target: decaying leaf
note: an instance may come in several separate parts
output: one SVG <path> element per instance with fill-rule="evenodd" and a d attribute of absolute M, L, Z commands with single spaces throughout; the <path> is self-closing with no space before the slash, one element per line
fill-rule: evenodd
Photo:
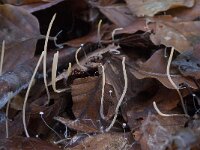
<path fill-rule="evenodd" d="M 25 150 L 36 149 L 46 150 L 44 149 L 53 150 L 59 150 L 59 147 L 55 145 L 48 143 L 48 142 L 33 138 L 16 137 L 12 137 L 14 138 L 5 139 L 1 139 L 0 142 L 0 148 L 3 149 L 21 149 Z"/>
<path fill-rule="evenodd" d="M 195 45 L 199 43 L 200 39 L 200 21 L 190 21 L 188 22 L 178 22 L 174 23 L 170 22 L 161 23 L 157 23 L 155 32 L 156 33 L 151 35 L 151 39 L 154 44 L 158 45 L 162 44 L 168 47 L 173 47 L 178 51 L 181 53 L 183 52 L 192 50 Z"/>
<path fill-rule="evenodd" d="M 72 91 L 73 107 L 72 107 L 75 117 L 79 120 L 83 120 L 88 126 L 92 126 L 94 129 L 94 124 L 97 128 L 101 129 L 100 114 L 100 102 L 101 96 L 102 82 L 100 77 L 89 77 L 85 78 L 75 79 L 72 85 Z M 111 118 L 114 113 L 116 98 L 114 91 L 111 85 L 107 84 L 105 85 L 104 102 L 104 114 L 107 118 Z M 109 90 L 113 91 L 111 95 Z"/>
<path fill-rule="evenodd" d="M 185 52 L 179 55 L 172 63 L 172 65 L 176 66 L 182 75 L 188 77 L 192 77 L 196 79 L 200 79 L 200 63 L 198 51 L 194 52 L 196 51 L 187 51 L 189 52 Z"/>
<path fill-rule="evenodd" d="M 140 130 L 135 132 L 134 134 L 135 138 L 135 140 L 140 142 L 141 148 L 143 150 L 149 149 L 156 150 L 165 150 L 165 149 L 169 144 L 173 138 L 173 134 L 177 131 L 183 129 L 185 121 L 186 123 L 186 118 L 182 117 L 165 117 L 159 116 L 149 115 L 143 122 L 140 128 Z M 173 126 L 174 128 L 171 127 Z"/>
<path fill-rule="evenodd" d="M 172 8 L 183 7 L 193 7 L 195 1 L 193 0 L 164 0 L 166 1 L 160 0 L 146 0 L 142 1 L 132 0 L 125 0 L 127 4 L 131 11 L 139 17 L 148 16 L 152 17 L 156 14 L 160 12 L 162 12 Z"/>
<path fill-rule="evenodd" d="M 178 18 L 184 21 L 192 21 L 199 18 L 200 16 L 200 1 L 198 0 L 196 0 L 195 3 L 195 5 L 191 8 L 186 8 L 182 7 L 182 8 L 171 9 L 167 11 L 166 10 L 166 14 L 171 15 L 174 17 Z"/>
<path fill-rule="evenodd" d="M 7 4 L 20 5 L 34 3 L 43 2 L 47 2 L 52 0 L 3 0 L 3 3 Z"/>
<path fill-rule="evenodd" d="M 90 119 L 80 120 L 76 119 L 78 120 L 71 120 L 66 118 L 60 117 L 54 117 L 54 119 L 60 122 L 69 128 L 79 132 L 90 133 L 95 133 L 99 132 L 99 128 L 101 127 L 95 125 L 93 122 L 94 121 Z"/>
<path fill-rule="evenodd" d="M 139 67 L 136 67 L 132 69 L 132 73 L 139 79 L 150 77 L 150 78 L 154 78 L 158 79 L 161 83 L 167 87 L 172 89 L 174 88 L 167 78 L 166 70 L 168 58 L 165 57 L 165 55 L 164 50 L 158 50 L 145 62 L 144 63 L 140 63 Z M 195 84 L 191 79 L 182 77 L 176 69 L 171 67 L 170 75 L 175 84 L 179 85 L 183 83 L 185 83 L 189 86 L 193 88 L 197 88 Z"/>
<path fill-rule="evenodd" d="M 41 0 L 39 1 L 41 2 L 33 3 L 29 3 L 24 5 L 24 4 L 19 7 L 26 9 L 29 13 L 31 13 L 42 10 L 52 7 L 55 5 L 56 5 L 61 2 L 65 0 L 48 0 L 45 2 Z"/>
<path fill-rule="evenodd" d="M 108 150 L 125 149 L 131 149 L 133 145 L 131 144 L 134 142 L 132 138 L 130 137 L 130 133 L 107 133 L 103 134 L 99 134 L 95 136 L 90 136 L 86 138 L 86 139 L 81 142 L 83 144 L 80 144 L 71 149 L 74 150 L 78 150 L 83 149 L 92 150 L 96 149 L 101 150 L 110 149 Z"/>
<path fill-rule="evenodd" d="M 119 27 L 125 27 L 129 25 L 133 22 L 135 18 L 131 13 L 129 9 L 128 9 L 126 5 L 120 4 L 114 4 L 116 5 L 104 6 L 105 7 L 100 6 L 98 7 L 101 12 L 102 13 L 108 18 L 116 25 Z"/>
<path fill-rule="evenodd" d="M 34 56 L 36 45 L 37 39 L 40 38 L 39 24 L 36 18 L 32 15 L 25 11 L 25 10 L 15 6 L 12 6 L 7 4 L 5 5 L 0 5 L 0 18 L 1 22 L 0 27 L 0 41 L 1 43 L 4 39 L 5 41 L 5 55 L 3 67 L 3 72 L 8 71 L 6 70 L 11 70 L 17 66 L 15 65 L 18 65 L 28 60 Z"/>

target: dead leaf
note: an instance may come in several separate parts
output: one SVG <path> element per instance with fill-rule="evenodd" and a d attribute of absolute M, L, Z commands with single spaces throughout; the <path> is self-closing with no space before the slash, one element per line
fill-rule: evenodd
<path fill-rule="evenodd" d="M 131 24 L 135 19 L 135 18 L 131 13 L 129 9 L 128 9 L 126 5 L 122 4 L 114 4 L 116 5 L 103 6 L 105 7 L 100 6 L 98 7 L 101 12 L 102 13 L 118 27 L 125 27 Z"/>
<path fill-rule="evenodd" d="M 45 141 L 39 140 L 41 139 L 30 138 L 18 137 L 15 137 L 7 139 L 5 138 L 6 139 L 1 139 L 0 142 L 1 147 L 0 148 L 3 149 L 21 149 L 26 150 L 37 149 L 44 150 L 48 149 L 49 150 L 59 150 L 59 148 L 55 145 L 49 143 Z"/>
<path fill-rule="evenodd" d="M 31 13 L 42 10 L 46 9 L 58 4 L 59 3 L 65 0 L 48 0 L 48 4 L 47 2 L 43 2 L 41 1 L 43 0 L 39 0 L 42 2 L 32 3 L 26 4 L 20 6 L 20 7 L 25 9 L 30 13 Z"/>
<path fill-rule="evenodd" d="M 101 127 L 101 121 L 100 123 L 101 118 L 99 113 L 100 111 L 101 88 L 101 80 L 103 80 L 99 77 L 88 77 L 86 78 L 81 78 L 75 79 L 72 85 L 72 91 L 73 107 L 72 107 L 75 117 L 79 120 L 83 120 L 88 126 L 92 126 L 93 129 L 95 125 L 99 130 Z M 104 113 L 105 117 L 109 119 L 113 116 L 114 112 L 115 105 L 114 102 L 116 102 L 116 97 L 113 89 L 111 85 L 107 84 L 105 85 L 104 102 Z M 111 96 L 109 92 L 110 90 L 114 92 L 112 94 Z"/>
<path fill-rule="evenodd" d="M 145 62 L 143 63 L 141 62 L 138 67 L 133 67 L 131 72 L 132 72 L 135 77 L 139 79 L 148 78 L 155 78 L 161 82 L 162 84 L 168 88 L 174 89 L 174 88 L 167 78 L 166 70 L 168 58 L 165 58 L 164 55 L 164 50 L 158 50 Z M 192 80 L 188 78 L 182 77 L 176 69 L 171 67 L 170 75 L 172 79 L 175 83 L 177 85 L 181 85 L 179 84 L 185 83 L 189 86 L 193 88 L 197 88 L 195 84 Z"/>
<path fill-rule="evenodd" d="M 51 100 L 53 103 L 53 104 L 49 106 L 45 106 L 46 100 L 47 102 L 47 97 L 45 96 L 43 96 L 38 99 L 34 101 L 30 104 L 30 112 L 27 113 L 30 114 L 30 118 L 28 122 L 27 123 L 28 127 L 28 131 L 33 135 L 46 135 L 49 131 L 50 130 L 43 121 L 41 117 L 40 112 L 44 112 L 43 117 L 47 124 L 51 126 L 53 125 L 53 117 L 58 115 L 58 114 L 64 110 L 66 102 L 65 97 L 64 99 L 62 95 L 54 94 L 53 96 L 51 93 Z"/>
<path fill-rule="evenodd" d="M 172 8 L 183 7 L 193 7 L 195 1 L 193 0 L 168 0 L 162 1 L 164 0 L 146 0 L 142 1 L 132 0 L 125 0 L 128 6 L 132 12 L 132 13 L 137 15 L 139 17 L 148 16 L 152 17 L 156 14 L 160 12 L 162 12 Z"/>
<path fill-rule="evenodd" d="M 71 120 L 66 118 L 60 117 L 54 117 L 54 119 L 60 122 L 69 128 L 80 132 L 80 131 L 86 133 L 95 133 L 99 132 L 99 128 L 101 127 L 95 125 L 94 123 L 93 125 L 93 121 L 89 119 L 83 120 L 82 119 L 80 120 L 76 119 L 78 120 Z M 100 123 L 99 124 L 100 126 Z"/>
<path fill-rule="evenodd" d="M 172 62 L 172 65 L 178 68 L 178 69 L 183 76 L 190 77 L 197 79 L 200 79 L 200 63 L 198 51 L 194 52 L 196 51 L 189 51 L 187 52 L 183 52 L 182 54 L 178 55 L 176 59 Z"/>
<path fill-rule="evenodd" d="M 4 3 L 7 4 L 20 5 L 34 3 L 43 2 L 47 2 L 52 0 L 3 0 Z"/>
<path fill-rule="evenodd" d="M 159 45 L 162 44 L 166 46 L 167 47 L 173 47 L 178 51 L 181 53 L 192 50 L 195 45 L 199 43 L 200 39 L 200 21 L 191 21 L 187 22 L 179 22 L 175 23 L 169 22 L 161 23 L 157 23 L 156 27 L 155 34 L 152 34 L 150 37 L 152 41 L 155 45 Z"/>
<path fill-rule="evenodd" d="M 135 140 L 140 142 L 141 148 L 142 150 L 151 149 L 157 150 L 161 149 L 165 149 L 168 143 L 170 143 L 171 137 L 172 139 L 172 134 L 173 134 L 177 131 L 183 128 L 186 121 L 186 118 L 182 117 L 169 117 L 155 116 L 150 114 L 143 122 L 141 126 L 139 131 L 134 132 Z M 172 127 L 173 125 L 173 129 Z"/>
<path fill-rule="evenodd" d="M 8 121 L 8 133 L 9 137 L 20 136 L 23 132 L 24 131 L 22 119 L 22 113 L 18 113 L 18 114 L 13 117 L 15 118 L 9 118 Z M 0 139 L 4 139 L 6 136 L 6 122 L 4 121 L 5 122 L 1 122 L 0 125 Z M 26 117 L 27 121 L 29 117 L 29 116 L 28 114 Z M 1 143 L 0 145 L 2 146 Z"/>
<path fill-rule="evenodd" d="M 5 41 L 5 54 L 3 68 L 3 72 L 14 69 L 16 66 L 28 60 L 34 56 L 37 40 L 40 36 L 39 25 L 37 19 L 32 15 L 25 11 L 25 10 L 15 6 L 12 6 L 7 4 L 5 5 L 0 5 L 0 18 L 1 22 L 0 27 L 0 41 L 1 43 L 4 39 Z"/>
<path fill-rule="evenodd" d="M 124 149 L 128 149 L 132 148 L 133 139 L 130 137 L 130 133 L 124 133 L 126 134 L 120 133 L 106 133 L 104 134 L 99 134 L 95 136 L 90 136 L 88 137 L 84 140 L 78 145 L 72 148 L 72 150 L 78 150 L 83 149 L 92 150 L 96 149 L 101 150 L 110 149 L 108 150 Z"/>
<path fill-rule="evenodd" d="M 183 21 L 192 21 L 199 18 L 197 17 L 200 17 L 200 1 L 198 0 L 196 0 L 195 3 L 195 5 L 191 8 L 186 8 L 182 7 L 182 8 L 171 9 L 167 11 L 166 10 L 166 14 L 171 15 L 174 17 L 181 19 Z"/>

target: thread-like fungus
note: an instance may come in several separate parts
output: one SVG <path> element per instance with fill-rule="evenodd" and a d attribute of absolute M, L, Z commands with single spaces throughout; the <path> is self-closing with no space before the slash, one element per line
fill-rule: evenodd
<path fill-rule="evenodd" d="M 2 75 L 3 63 L 4 58 L 5 46 L 5 41 L 3 39 L 2 46 L 1 54 L 0 67 L 0 77 Z"/>
<path fill-rule="evenodd" d="M 24 103 L 23 106 L 23 123 L 24 129 L 26 136 L 26 137 L 30 137 L 28 132 L 27 129 L 25 117 L 26 105 L 28 98 L 30 90 L 36 74 L 40 64 L 44 56 L 44 53 L 46 52 L 43 51 L 39 59 L 34 71 L 29 84 L 25 97 Z"/>
<path fill-rule="evenodd" d="M 167 117 L 181 116 L 185 116 L 185 114 L 165 114 L 161 112 L 157 106 L 155 100 L 153 103 L 153 106 L 156 111 L 160 116 Z"/>
<path fill-rule="evenodd" d="M 98 24 L 97 35 L 99 43 L 101 42 L 101 29 L 102 19 L 101 19 Z"/>
<path fill-rule="evenodd" d="M 7 104 L 6 109 L 6 138 L 9 138 L 9 131 L 8 127 L 9 115 L 9 108 L 11 100 L 12 99 L 10 99 Z"/>
<path fill-rule="evenodd" d="M 100 111 L 100 115 L 102 119 L 105 119 L 104 112 L 103 113 L 104 109 L 103 104 L 104 99 L 105 85 L 105 70 L 103 65 L 101 66 L 102 68 L 102 89 L 101 98 Z"/>
<path fill-rule="evenodd" d="M 44 113 L 45 112 L 39 112 L 41 118 L 45 125 L 51 130 L 61 139 L 62 139 L 60 135 L 51 127 L 49 126 L 43 117 Z"/>
<path fill-rule="evenodd" d="M 117 30 L 118 31 L 123 30 L 123 28 L 117 28 L 113 30 L 112 35 L 112 41 L 114 42 L 115 41 L 114 37 Z"/>
<path fill-rule="evenodd" d="M 56 15 L 55 13 L 51 20 L 48 28 L 45 41 L 44 48 L 44 52 L 43 67 L 43 71 L 44 81 L 45 87 L 47 94 L 48 99 L 47 104 L 48 105 L 50 101 L 50 94 L 48 89 L 47 78 L 47 70 L 46 72 L 47 68 L 46 70 L 47 66 L 46 68 L 47 56 L 47 51 L 48 41 L 50 34 L 51 29 L 56 16 Z"/>
<path fill-rule="evenodd" d="M 81 65 L 78 59 L 78 53 L 80 52 L 81 48 L 82 47 L 78 48 L 75 54 L 75 59 L 77 64 L 80 68 L 81 69 L 84 71 L 88 69 L 84 66 L 82 65 Z"/>
<path fill-rule="evenodd" d="M 56 87 L 57 78 L 56 80 L 57 67 L 59 55 L 59 51 L 56 51 L 58 52 L 54 54 L 52 66 L 52 87 L 54 91 L 54 92 L 59 93 L 66 91 L 68 89 L 61 89 L 57 90 Z"/>
<path fill-rule="evenodd" d="M 70 76 L 72 71 L 72 67 L 71 63 L 69 63 L 68 68 L 66 74 L 66 80 L 67 80 L 69 76 Z"/>
<path fill-rule="evenodd" d="M 178 88 L 172 79 L 170 75 L 170 66 L 171 64 L 174 51 L 174 47 L 172 47 L 171 50 L 167 65 L 167 70 L 166 71 L 168 79 L 172 85 L 176 90 L 180 98 L 183 109 L 184 112 L 187 117 L 188 115 L 187 111 L 184 105 L 184 101 L 182 96 Z"/>
<path fill-rule="evenodd" d="M 106 132 L 110 131 L 110 130 L 113 126 L 117 118 L 118 114 L 119 108 L 124 98 L 127 91 L 128 85 L 128 81 L 126 69 L 125 64 L 125 57 L 123 57 L 122 64 L 123 69 L 124 81 L 125 82 L 123 92 L 119 100 L 115 110 L 115 114 L 113 119 L 111 123 L 108 128 L 106 128 L 105 132 L 106 130 Z"/>

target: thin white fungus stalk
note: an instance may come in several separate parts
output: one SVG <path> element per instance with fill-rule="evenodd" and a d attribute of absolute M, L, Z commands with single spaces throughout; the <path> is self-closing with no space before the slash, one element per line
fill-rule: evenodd
<path fill-rule="evenodd" d="M 66 81 L 70 75 L 72 71 L 72 65 L 73 64 L 69 63 L 68 68 L 66 74 Z"/>
<path fill-rule="evenodd" d="M 188 116 L 187 110 L 186 109 L 184 105 L 184 101 L 182 96 L 178 88 L 174 82 L 173 81 L 170 75 L 170 67 L 173 55 L 174 51 L 174 47 L 172 47 L 171 50 L 167 65 L 167 71 L 166 69 L 168 79 L 172 85 L 176 90 L 180 98 L 182 104 L 183 110 L 186 116 Z"/>
<path fill-rule="evenodd" d="M 165 114 L 161 112 L 157 106 L 155 100 L 153 103 L 154 108 L 159 115 L 164 117 L 168 117 L 181 116 L 185 116 L 185 114 Z"/>
<path fill-rule="evenodd" d="M 47 71 L 46 67 L 47 69 L 46 65 L 47 59 L 47 51 L 48 41 L 51 29 L 56 16 L 56 15 L 55 13 L 51 20 L 48 28 L 45 41 L 44 48 L 44 53 L 43 66 L 43 70 L 44 82 L 47 94 L 48 99 L 47 104 L 49 104 L 50 100 L 50 94 L 48 89 L 47 78 L 47 74 L 46 69 Z"/>
<path fill-rule="evenodd" d="M 26 136 L 26 137 L 30 137 L 28 131 L 27 130 L 26 121 L 25 117 L 26 105 L 30 91 L 31 87 L 33 82 L 38 69 L 41 62 L 44 56 L 44 53 L 46 52 L 43 51 L 39 59 L 34 71 L 29 84 L 25 97 L 24 103 L 23 106 L 23 123 L 24 129 Z"/>
<path fill-rule="evenodd" d="M 102 19 L 101 19 L 98 24 L 97 35 L 99 43 L 101 40 L 101 29 Z"/>
<path fill-rule="evenodd" d="M 59 55 L 59 51 L 56 51 L 58 52 L 54 54 L 52 68 L 52 87 L 54 91 L 54 92 L 59 93 L 66 91 L 68 89 L 61 89 L 57 90 L 56 87 L 57 78 L 56 80 L 57 67 Z"/>
<path fill-rule="evenodd" d="M 1 54 L 0 67 L 0 77 L 2 75 L 3 63 L 4 59 L 5 47 L 5 41 L 3 39 L 2 46 Z"/>
<path fill-rule="evenodd" d="M 9 108 L 11 100 L 12 99 L 10 99 L 7 104 L 6 109 L 6 138 L 9 138 L 9 131 L 8 127 L 9 115 L 8 117 L 9 113 Z"/>
<path fill-rule="evenodd" d="M 118 31 L 123 30 L 123 28 L 117 28 L 113 30 L 112 35 L 112 41 L 114 42 L 115 41 L 114 37 L 117 30 Z"/>
<path fill-rule="evenodd" d="M 124 98 L 127 91 L 128 85 L 128 80 L 126 71 L 125 62 L 125 58 L 124 56 L 122 62 L 123 72 L 125 85 L 124 86 L 123 92 L 120 98 L 120 100 L 119 100 L 115 110 L 115 114 L 113 119 L 109 127 L 108 128 L 107 127 L 105 131 L 107 132 L 110 131 L 110 130 L 113 126 L 117 118 L 118 114 L 119 108 Z"/>
<path fill-rule="evenodd" d="M 81 65 L 78 59 L 78 53 L 80 52 L 81 48 L 82 47 L 78 48 L 75 54 L 75 59 L 77 64 L 81 69 L 85 71 L 86 70 L 88 69 L 84 66 L 82 65 Z"/>
<path fill-rule="evenodd" d="M 105 85 L 105 70 L 103 65 L 101 66 L 102 68 L 102 89 L 101 100 L 100 111 L 100 115 L 102 119 L 105 119 L 104 112 L 103 113 L 104 109 L 103 104 L 104 99 Z"/>

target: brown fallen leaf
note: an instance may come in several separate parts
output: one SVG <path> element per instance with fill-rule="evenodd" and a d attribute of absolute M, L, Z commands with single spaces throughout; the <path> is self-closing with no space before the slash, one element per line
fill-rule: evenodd
<path fill-rule="evenodd" d="M 27 128 L 30 134 L 34 136 L 39 135 L 47 135 L 50 130 L 47 126 L 43 121 L 41 117 L 40 112 L 42 112 L 44 113 L 42 117 L 49 126 L 51 126 L 54 124 L 53 119 L 53 117 L 57 116 L 61 111 L 62 113 L 65 107 L 66 103 L 66 102 L 65 98 L 61 95 L 52 93 L 51 96 L 51 100 L 53 104 L 49 106 L 45 106 L 46 100 L 47 102 L 47 97 L 45 96 L 43 96 L 38 99 L 34 101 L 30 104 L 30 110 L 26 113 L 30 115 L 30 118 L 28 122 L 27 123 Z"/>
<path fill-rule="evenodd" d="M 181 19 L 183 21 L 192 21 L 199 18 L 197 17 L 200 17 L 200 1 L 198 0 L 196 0 L 195 3 L 195 5 L 191 8 L 183 8 L 185 7 L 179 8 L 171 9 L 167 11 L 166 12 L 167 15 L 172 15 L 174 17 Z"/>
<path fill-rule="evenodd" d="M 141 149 L 144 150 L 150 149 L 155 150 L 165 149 L 168 145 L 173 137 L 171 136 L 177 131 L 183 128 L 186 121 L 186 118 L 178 116 L 176 117 L 167 117 L 157 116 L 149 114 L 147 118 L 143 121 L 141 126 L 139 130 L 134 132 L 133 134 L 135 138 L 135 140 L 139 142 L 141 146 Z M 173 125 L 173 129 L 172 127 Z"/>
<path fill-rule="evenodd" d="M 200 149 L 199 141 L 200 142 L 199 130 L 197 131 L 191 130 L 190 128 L 186 128 L 184 129 L 179 131 L 174 135 L 172 136 L 170 141 L 169 142 L 167 146 L 166 144 L 167 149 L 166 147 L 167 150 L 182 149 L 189 149 L 196 150 Z"/>
<path fill-rule="evenodd" d="M 191 77 L 195 79 L 200 79 L 200 70 L 199 51 L 200 49 L 196 49 L 193 51 L 183 52 L 182 54 L 178 55 L 176 59 L 174 61 L 173 59 L 172 65 L 178 68 L 178 69 L 182 75 L 187 77 Z"/>
<path fill-rule="evenodd" d="M 156 102 L 159 109 L 164 113 L 170 113 L 168 112 L 176 108 L 177 108 L 178 103 L 180 102 L 180 98 L 176 90 L 167 89 L 167 88 L 162 85 L 159 85 L 158 90 L 155 92 L 153 90 L 153 88 L 142 92 L 144 93 L 134 97 L 129 100 L 123 105 L 122 106 L 122 113 L 123 117 L 131 129 L 139 128 L 137 127 L 141 125 L 141 124 L 140 120 L 146 118 L 150 112 L 154 113 L 155 111 L 154 107 L 153 109 L 153 104 L 154 100 Z M 183 91 L 182 93 L 183 97 L 187 94 L 188 94 L 187 91 Z M 179 113 L 181 114 L 182 112 L 180 111 Z M 153 91 L 154 93 L 154 95 L 153 96 Z"/>
<path fill-rule="evenodd" d="M 33 3 L 44 2 L 48 2 L 52 0 L 16 0 L 18 1 L 14 0 L 4 0 L 4 2 L 3 0 L 4 4 L 7 4 L 20 5 Z"/>
<path fill-rule="evenodd" d="M 102 13 L 118 27 L 125 27 L 131 24 L 135 19 L 135 18 L 131 13 L 129 9 L 128 9 L 126 5 L 122 4 L 117 4 L 113 5 L 103 6 L 98 6 L 98 7 L 101 12 Z"/>
<path fill-rule="evenodd" d="M 79 132 L 90 133 L 98 133 L 99 131 L 99 126 L 95 126 L 97 125 L 93 124 L 93 121 L 89 119 L 87 120 L 71 120 L 67 118 L 59 117 L 55 117 L 53 118 L 63 124 L 69 128 Z"/>
<path fill-rule="evenodd" d="M 14 138 L 5 139 L 7 138 L 3 139 L 0 139 L 0 146 L 1 144 L 0 148 L 3 149 L 10 149 L 10 150 L 14 149 L 18 149 L 29 150 L 33 149 L 48 150 L 46 149 L 51 150 L 59 150 L 59 147 L 55 145 L 49 143 L 45 141 L 43 141 L 39 139 L 32 138 L 16 137 L 12 137 Z"/>
<path fill-rule="evenodd" d="M 96 28 L 88 34 L 82 37 L 78 38 L 65 42 L 66 45 L 73 47 L 79 47 L 82 45 L 80 44 L 93 43 L 98 43 L 100 39 L 99 38 L 97 34 L 98 29 Z M 107 24 L 103 24 L 101 27 L 101 32 L 100 34 L 102 40 L 102 38 L 106 32 L 110 31 L 111 32 L 109 28 L 109 25 Z"/>
<path fill-rule="evenodd" d="M 131 149 L 133 145 L 132 145 L 134 142 L 130 135 L 130 133 L 105 133 L 103 134 L 99 134 L 94 136 L 90 136 L 86 138 L 78 145 L 72 148 L 72 150 L 78 150 L 83 149 L 92 150 L 96 149 L 101 150 L 105 150 L 107 149 L 111 150 L 122 149 Z"/>
<path fill-rule="evenodd" d="M 40 2 L 34 3 L 24 4 L 19 7 L 26 9 L 29 13 L 31 13 L 45 9 L 49 8 L 65 0 L 48 0 L 48 4 L 47 2 L 42 2 L 44 1 L 40 0 Z"/>
<path fill-rule="evenodd" d="M 34 56 L 36 45 L 37 39 L 41 38 L 40 37 L 39 24 L 36 18 L 32 15 L 27 12 L 23 9 L 18 7 L 6 4 L 7 5 L 0 5 L 0 18 L 1 22 L 0 27 L 0 42 L 2 43 L 3 40 L 5 40 L 5 54 L 3 66 L 3 72 L 14 69 L 16 66 L 28 60 Z"/>
<path fill-rule="evenodd" d="M 174 89 L 174 88 L 167 77 L 166 70 L 168 58 L 165 58 L 164 50 L 158 50 L 145 62 L 144 63 L 140 62 L 138 67 L 132 67 L 132 69 L 131 71 L 135 77 L 139 79 L 148 78 L 155 78 L 160 81 L 163 85 L 167 87 L 167 88 Z M 176 68 L 171 67 L 170 75 L 172 79 L 175 83 L 177 85 L 181 85 L 179 84 L 185 83 L 189 86 L 193 88 L 197 88 L 197 87 L 194 82 L 191 79 L 187 78 L 181 76 L 178 70 L 176 70 Z"/>
<path fill-rule="evenodd" d="M 101 120 L 100 113 L 100 104 L 102 85 L 102 79 L 99 77 L 89 77 L 85 78 L 81 78 L 75 79 L 72 85 L 71 84 L 72 90 L 72 95 L 73 105 L 72 109 L 76 118 L 81 121 L 82 120 L 87 124 L 85 125 L 91 126 L 93 129 L 95 125 L 100 130 L 102 124 L 100 120 Z M 107 84 L 105 85 L 104 102 L 104 114 L 106 118 L 110 119 L 114 113 L 114 109 L 116 104 L 113 102 L 116 102 L 116 97 L 113 89 L 111 85 Z M 113 91 L 111 96 L 109 92 L 110 90 Z"/>
<path fill-rule="evenodd" d="M 200 27 L 200 21 L 190 21 L 186 22 L 175 22 L 177 23 L 170 22 L 160 23 L 162 22 L 157 23 L 156 26 L 155 34 L 151 34 L 150 38 L 155 45 L 159 45 L 162 44 L 168 47 L 174 47 L 178 52 L 183 53 L 183 52 L 192 50 L 195 45 L 199 43 Z"/>
<path fill-rule="evenodd" d="M 19 136 L 23 133 L 24 129 L 23 130 L 22 114 L 23 113 L 19 113 L 13 117 L 8 119 L 8 135 L 9 139 L 10 137 Z M 6 122 L 1 122 L 0 125 L 0 139 L 2 139 L 6 138 Z M 27 115 L 26 117 L 27 121 L 29 119 L 29 115 Z"/>
<path fill-rule="evenodd" d="M 156 14 L 160 12 L 162 12 L 172 8 L 183 7 L 193 7 L 195 1 L 193 0 L 168 0 L 162 1 L 164 0 L 146 0 L 142 1 L 132 0 L 125 0 L 128 6 L 132 12 L 132 13 L 137 15 L 139 17 L 148 16 L 152 17 Z"/>
<path fill-rule="evenodd" d="M 111 5 L 117 2 L 117 0 L 98 0 L 98 2 L 100 6 L 104 6 Z"/>

